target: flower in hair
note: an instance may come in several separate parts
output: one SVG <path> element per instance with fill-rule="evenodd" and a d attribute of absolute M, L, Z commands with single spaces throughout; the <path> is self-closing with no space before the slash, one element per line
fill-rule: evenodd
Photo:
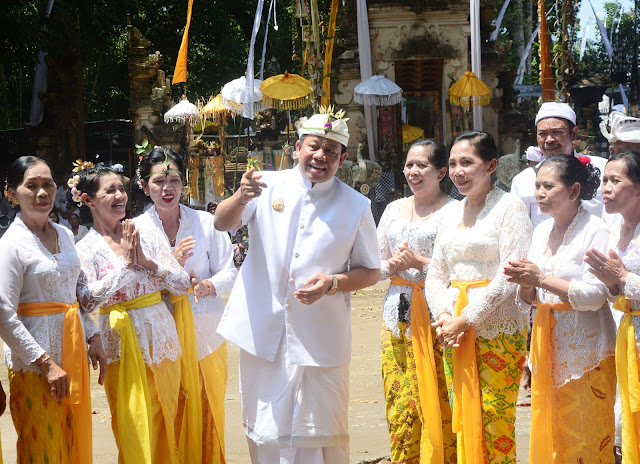
<path fill-rule="evenodd" d="M 77 203 L 79 207 L 83 205 L 83 203 L 81 199 L 82 191 L 77 188 L 80 178 L 81 177 L 77 174 L 68 180 L 67 184 L 70 189 L 72 196 L 72 200 Z"/>
<path fill-rule="evenodd" d="M 589 156 L 583 155 L 577 155 L 578 160 L 585 166 L 591 163 L 591 159 Z"/>
<path fill-rule="evenodd" d="M 74 173 L 83 171 L 95 167 L 93 163 L 89 161 L 84 161 L 81 159 L 78 159 L 72 163 L 74 167 L 72 170 Z"/>

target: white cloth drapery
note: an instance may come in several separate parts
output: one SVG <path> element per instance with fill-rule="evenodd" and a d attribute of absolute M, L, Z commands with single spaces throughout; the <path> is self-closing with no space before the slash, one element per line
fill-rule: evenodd
<path fill-rule="evenodd" d="M 368 16 L 367 5 L 366 0 L 357 0 L 357 19 L 358 41 L 361 80 L 365 80 L 373 76 Z M 364 105 L 365 118 L 369 151 L 369 158 L 375 161 L 377 158 L 377 125 L 375 120 L 376 110 L 374 106 L 370 105 Z"/>

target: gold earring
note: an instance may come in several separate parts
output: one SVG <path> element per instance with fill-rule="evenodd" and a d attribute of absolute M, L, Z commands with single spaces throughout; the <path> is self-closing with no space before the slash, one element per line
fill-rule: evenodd
<path fill-rule="evenodd" d="M 19 201 L 17 199 L 13 199 L 11 196 L 7 195 L 6 194 L 8 201 L 9 201 L 12 208 L 14 208 L 18 206 L 19 205 Z"/>

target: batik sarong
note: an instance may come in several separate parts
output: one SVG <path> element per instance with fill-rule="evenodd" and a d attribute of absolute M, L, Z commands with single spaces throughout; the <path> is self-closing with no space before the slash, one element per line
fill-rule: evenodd
<path fill-rule="evenodd" d="M 516 448 L 515 425 L 516 405 L 526 352 L 527 332 L 523 330 L 510 334 L 501 333 L 496 337 L 491 339 L 476 337 L 476 356 L 480 381 L 482 419 L 483 421 L 485 462 L 492 464 L 505 464 L 516 463 Z M 453 349 L 447 349 L 444 353 L 444 363 L 448 389 L 451 398 L 454 366 L 453 361 Z M 459 447 L 464 445 L 458 442 Z"/>
<path fill-rule="evenodd" d="M 44 378 L 33 372 L 13 371 L 9 368 L 10 401 L 9 405 L 13 421 L 18 438 L 17 443 L 17 464 L 44 463 L 50 463 L 69 464 L 73 463 L 72 449 L 74 445 L 73 422 L 73 411 L 70 401 L 57 402 L 53 399 L 49 385 Z"/>
<path fill-rule="evenodd" d="M 396 464 L 419 464 L 422 423 L 422 411 L 419 398 L 417 377 L 411 337 L 406 336 L 407 323 L 399 322 L 400 336 L 395 338 L 390 330 L 383 328 L 381 336 L 381 350 L 383 383 L 386 403 L 386 414 L 390 437 L 391 453 L 391 463 Z M 434 353 L 436 364 L 443 434 L 445 463 L 456 463 L 456 437 L 451 428 L 451 410 L 442 359 L 442 349 L 436 340 L 435 330 L 433 331 Z"/>

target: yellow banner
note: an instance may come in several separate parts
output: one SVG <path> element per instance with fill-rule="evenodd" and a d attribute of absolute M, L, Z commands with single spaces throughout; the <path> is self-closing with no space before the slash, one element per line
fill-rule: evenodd
<path fill-rule="evenodd" d="M 187 14 L 187 20 L 176 64 L 172 84 L 178 84 L 176 83 L 186 82 L 187 78 L 187 65 L 188 43 L 188 34 L 191 20 L 193 0 L 189 0 Z"/>
<path fill-rule="evenodd" d="M 331 99 L 330 86 L 330 78 L 328 75 L 331 71 L 332 57 L 334 44 L 334 40 L 339 2 L 339 0 L 332 0 L 330 15 L 330 20 L 328 30 L 328 37 L 330 37 L 326 42 L 325 58 L 324 63 L 323 82 L 322 89 L 325 94 L 321 98 L 321 105 L 327 108 L 330 104 Z"/>

